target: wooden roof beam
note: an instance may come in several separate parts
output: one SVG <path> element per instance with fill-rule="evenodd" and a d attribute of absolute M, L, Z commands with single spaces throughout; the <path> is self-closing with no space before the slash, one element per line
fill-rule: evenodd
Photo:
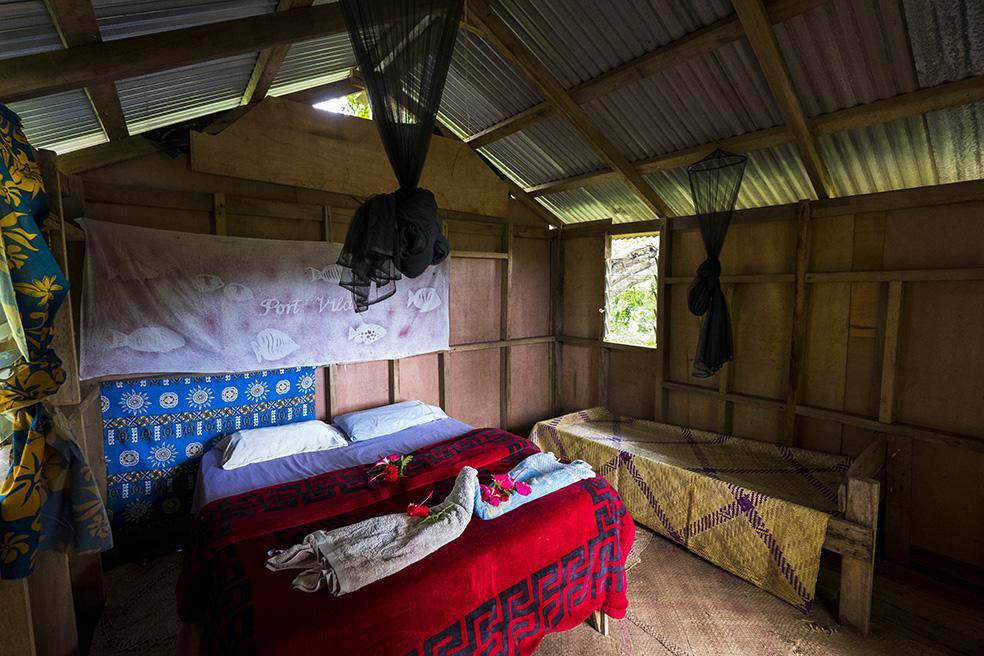
<path fill-rule="evenodd" d="M 574 128 L 579 134 L 603 159 L 654 214 L 661 217 L 669 215 L 669 209 L 653 188 L 642 177 L 632 164 L 594 124 L 581 107 L 577 104 L 548 70 L 537 59 L 499 17 L 494 14 L 487 0 L 470 0 L 469 5 L 469 18 L 483 33 L 483 37 L 518 68 L 520 72 L 536 86 L 544 97 Z"/>
<path fill-rule="evenodd" d="M 778 106 L 787 127 L 793 136 L 805 169 L 818 198 L 828 198 L 836 195 L 830 175 L 817 147 L 816 140 L 796 93 L 784 58 L 780 50 L 776 36 L 762 0 L 732 0 L 736 13 Z"/>
<path fill-rule="evenodd" d="M 102 42 L 101 35 L 92 5 L 91 0 L 45 0 L 45 6 L 65 48 Z M 113 140 L 123 139 L 130 136 L 117 90 L 113 82 L 105 82 L 92 85 L 86 88 L 86 93 L 96 115 L 108 139 Z"/>
<path fill-rule="evenodd" d="M 9 102 L 148 74 L 333 34 L 345 33 L 346 29 L 339 5 L 332 3 L 257 16 L 73 47 L 66 49 L 0 60 L 0 101 Z"/>
<path fill-rule="evenodd" d="M 266 97 L 282 66 L 289 50 L 291 44 L 281 44 L 261 51 L 254 66 L 240 102 L 243 106 L 258 102 Z M 284 12 L 295 8 L 312 6 L 314 0 L 280 0 L 276 9 L 277 12 Z"/>
<path fill-rule="evenodd" d="M 655 49 L 576 86 L 568 91 L 577 104 L 583 104 L 623 87 L 689 60 L 714 51 L 727 44 L 744 38 L 745 34 L 736 16 L 732 15 L 686 35 L 670 43 Z M 465 139 L 466 143 L 481 147 L 528 127 L 555 114 L 549 103 L 543 102 L 495 124 Z M 771 23 L 777 24 L 824 4 L 829 0 L 773 0 L 768 6 L 768 16 Z"/>
<path fill-rule="evenodd" d="M 825 114 L 808 119 L 811 131 L 818 137 L 844 131 L 868 127 L 944 109 L 984 101 L 984 76 L 977 76 Z M 779 146 L 793 142 L 793 137 L 784 125 L 752 132 L 664 154 L 636 163 L 637 170 L 643 174 L 683 167 L 691 164 L 716 148 L 740 152 L 746 152 Z M 549 182 L 525 189 L 532 198 L 575 188 L 597 185 L 612 180 L 615 174 L 609 170 L 586 174 Z"/>

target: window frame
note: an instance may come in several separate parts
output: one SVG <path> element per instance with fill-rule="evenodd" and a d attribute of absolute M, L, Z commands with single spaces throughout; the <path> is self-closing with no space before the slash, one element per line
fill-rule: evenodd
<path fill-rule="evenodd" d="M 643 237 L 653 237 L 657 238 L 656 284 L 657 290 L 659 286 L 660 262 L 660 255 L 662 251 L 662 235 L 659 229 L 633 233 L 618 234 L 606 233 L 603 256 L 604 260 L 604 282 L 602 314 L 602 343 L 607 346 L 637 348 L 648 349 L 654 351 L 660 348 L 658 337 L 659 305 L 661 300 L 657 291 L 654 309 L 653 339 L 655 344 L 650 345 L 611 340 L 609 332 L 609 318 L 611 311 L 611 300 L 609 296 L 609 279 L 611 259 L 612 243 L 613 239 L 629 239 Z"/>

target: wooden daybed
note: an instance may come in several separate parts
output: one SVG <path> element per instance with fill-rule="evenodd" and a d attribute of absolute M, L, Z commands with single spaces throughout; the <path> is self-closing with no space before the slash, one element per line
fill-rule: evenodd
<path fill-rule="evenodd" d="M 838 619 L 867 635 L 869 627 L 874 557 L 880 489 L 879 477 L 884 465 L 884 441 L 876 442 L 854 459 L 753 441 L 649 421 L 615 416 L 605 408 L 595 408 L 537 423 L 530 437 L 542 450 L 587 461 L 618 490 L 635 520 L 707 559 L 808 612 L 813 604 L 821 548 L 842 555 Z"/>

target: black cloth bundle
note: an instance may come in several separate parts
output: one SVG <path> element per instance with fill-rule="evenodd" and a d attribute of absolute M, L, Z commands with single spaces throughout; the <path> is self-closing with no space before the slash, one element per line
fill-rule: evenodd
<path fill-rule="evenodd" d="M 443 234 L 441 221 L 434 195 L 429 190 L 417 188 L 410 191 L 400 190 L 394 193 L 372 196 L 356 211 L 337 264 L 344 266 L 340 285 L 352 292 L 355 312 L 364 312 L 371 304 L 390 298 L 396 291 L 395 281 L 405 275 L 413 279 L 422 274 L 428 266 L 442 262 L 449 254 L 449 244 Z"/>

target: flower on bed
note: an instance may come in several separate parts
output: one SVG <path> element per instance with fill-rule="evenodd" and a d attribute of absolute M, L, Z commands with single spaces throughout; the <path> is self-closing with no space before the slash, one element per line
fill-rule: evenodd
<path fill-rule="evenodd" d="M 509 498 L 514 494 L 518 494 L 525 497 L 531 493 L 531 489 L 530 485 L 522 481 L 515 480 L 507 474 L 492 474 L 492 483 L 489 485 L 480 485 L 481 496 L 483 501 L 491 506 L 496 507 L 503 503 L 508 502 Z"/>
<path fill-rule="evenodd" d="M 394 482 L 400 478 L 405 476 L 405 468 L 414 457 L 411 455 L 392 454 L 382 457 L 370 467 L 369 473 L 373 475 L 369 478 L 369 483 L 380 478 L 388 482 Z"/>

